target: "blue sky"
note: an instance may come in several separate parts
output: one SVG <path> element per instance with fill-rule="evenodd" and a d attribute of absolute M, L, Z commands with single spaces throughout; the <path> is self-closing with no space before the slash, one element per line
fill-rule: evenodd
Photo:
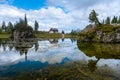
<path fill-rule="evenodd" d="M 16 7 L 28 10 L 33 9 L 39 9 L 46 6 L 46 0 L 14 0 L 11 5 L 16 6 Z"/>
<path fill-rule="evenodd" d="M 94 9 L 99 15 L 98 17 L 100 21 L 101 21 L 107 17 L 111 17 L 111 18 L 116 15 L 116 16 L 120 16 L 120 10 L 119 3 L 120 5 L 120 0 L 84 0 L 0 0 L 0 27 L 1 25 L 1 24 L 4 20 L 6 23 L 6 24 L 10 21 L 14 24 L 15 22 L 19 20 L 19 18 L 24 18 L 24 14 L 27 14 L 28 22 L 28 24 L 33 26 L 34 28 L 34 22 L 36 19 L 39 23 L 39 30 L 47 31 L 51 28 L 58 28 L 60 31 L 60 33 L 63 29 L 65 32 L 69 32 L 73 29 L 74 30 L 81 30 L 85 28 L 89 23 L 88 17 L 90 12 Z"/>

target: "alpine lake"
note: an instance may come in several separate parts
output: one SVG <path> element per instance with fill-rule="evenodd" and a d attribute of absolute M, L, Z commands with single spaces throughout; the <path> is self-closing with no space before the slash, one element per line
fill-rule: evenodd
<path fill-rule="evenodd" d="M 120 44 L 113 44 L 95 43 L 87 43 L 81 42 L 83 43 L 78 43 L 76 39 L 72 38 L 73 39 L 68 38 L 62 39 L 45 39 L 37 38 L 35 39 L 23 39 L 15 41 L 14 40 L 6 39 L 0 39 L 0 80 L 120 80 Z"/>

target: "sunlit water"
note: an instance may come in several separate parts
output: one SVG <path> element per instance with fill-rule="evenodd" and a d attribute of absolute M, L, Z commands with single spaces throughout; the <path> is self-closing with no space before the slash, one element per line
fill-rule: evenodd
<path fill-rule="evenodd" d="M 19 77 L 15 77 L 21 75 L 27 72 L 29 73 L 41 70 L 47 68 L 47 67 L 57 65 L 57 69 L 58 67 L 63 65 L 64 67 L 65 65 L 72 66 L 68 64 L 65 63 L 72 63 L 72 65 L 73 67 L 76 63 L 78 66 L 81 65 L 86 66 L 84 71 L 87 74 L 91 74 L 91 75 L 86 77 L 91 80 L 93 79 L 91 77 L 94 79 L 98 79 L 93 77 L 94 76 L 97 74 L 98 78 L 105 74 L 105 76 L 109 76 L 107 77 L 105 77 L 105 80 L 107 80 L 107 78 L 111 80 L 120 80 L 120 60 L 118 56 L 118 58 L 106 58 L 102 57 L 98 59 L 99 58 L 94 55 L 93 56 L 89 56 L 82 50 L 79 49 L 77 45 L 77 41 L 74 39 L 63 39 L 65 40 L 59 39 L 44 39 L 46 40 L 37 39 L 36 43 L 30 44 L 27 45 L 30 46 L 26 48 L 16 45 L 17 43 L 12 42 L 8 40 L 4 41 L 1 41 L 0 54 L 0 80 L 6 80 L 13 79 L 17 78 L 17 80 L 18 80 Z M 43 76 L 34 76 L 32 77 L 37 77 L 32 80 L 36 80 L 36 79 L 40 80 L 41 79 L 39 78 Z M 72 80 L 77 76 L 75 76 L 74 75 Z M 73 70 L 73 73 L 71 74 L 76 74 Z M 100 79 L 100 80 L 104 79 L 104 78 L 104 77 Z M 51 70 L 52 72 L 52 68 L 50 68 Z M 22 77 L 24 76 L 20 76 L 20 78 Z M 27 77 L 29 76 L 25 76 L 23 77 Z M 27 42 L 23 43 L 26 44 L 26 43 Z M 75 69 L 76 71 L 78 70 L 76 69 Z M 50 75 L 50 74 L 51 73 L 47 74 Z M 67 76 L 66 74 L 65 78 Z M 118 55 L 119 56 L 120 56 L 120 54 Z M 91 63 L 93 62 L 94 64 Z M 41 73 L 36 73 L 39 74 Z M 99 75 L 102 75 L 100 76 L 98 76 Z M 48 79 L 50 80 L 49 77 Z M 78 80 L 80 79 L 79 77 Z M 76 73 L 78 74 L 80 73 Z M 76 78 L 75 80 L 77 80 Z M 95 68 L 96 67 L 98 68 Z M 62 68 L 61 69 L 62 71 Z M 87 71 L 89 72 L 86 72 Z M 44 74 L 43 75 L 44 77 Z M 46 78 L 47 80 L 47 77 Z"/>

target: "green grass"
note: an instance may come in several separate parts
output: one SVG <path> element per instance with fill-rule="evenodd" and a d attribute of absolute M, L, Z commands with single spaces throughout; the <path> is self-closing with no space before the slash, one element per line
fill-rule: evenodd
<path fill-rule="evenodd" d="M 96 26 L 96 30 L 102 30 L 104 32 L 113 32 L 117 29 L 120 28 L 120 26 L 116 26 L 108 25 L 102 25 L 97 27 Z"/>
<path fill-rule="evenodd" d="M 5 34 L 4 33 L 0 34 L 0 38 L 9 38 L 9 34 Z"/>
<path fill-rule="evenodd" d="M 38 38 L 60 38 L 61 36 L 61 34 L 56 33 L 58 34 L 51 34 L 53 33 L 50 34 L 46 32 L 40 32 L 34 35 Z"/>
<path fill-rule="evenodd" d="M 63 36 L 59 33 L 55 33 L 57 34 L 52 33 L 42 32 L 38 32 L 38 33 L 34 35 L 38 38 L 61 38 Z M 9 35 L 11 34 L 5 33 L 1 33 L 0 36 L 0 38 L 9 38 Z M 69 34 L 65 34 L 65 38 L 70 38 L 73 37 Z"/>
<path fill-rule="evenodd" d="M 96 33 L 97 31 L 101 31 L 101 32 L 106 34 L 104 35 L 106 35 L 110 34 L 108 35 L 114 34 L 116 30 L 120 28 L 120 26 L 116 26 L 104 24 L 102 24 L 102 25 L 94 27 L 92 31 L 86 31 L 84 30 L 79 33 L 77 37 L 77 39 L 83 41 L 88 39 L 90 41 L 95 41 L 99 42 L 97 41 L 101 42 L 102 39 L 98 39 L 98 35 Z"/>
<path fill-rule="evenodd" d="M 58 33 L 54 33 L 42 32 L 38 32 L 35 36 L 38 38 L 61 38 L 62 36 L 62 34 Z M 70 38 L 72 36 L 69 34 L 65 34 L 65 38 Z"/>

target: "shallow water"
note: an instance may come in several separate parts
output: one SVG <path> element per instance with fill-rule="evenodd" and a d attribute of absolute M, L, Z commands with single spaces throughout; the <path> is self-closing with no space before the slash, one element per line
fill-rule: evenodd
<path fill-rule="evenodd" d="M 99 80 L 120 80 L 120 48 L 119 50 L 120 45 L 118 44 L 103 44 L 77 43 L 76 39 L 38 39 L 27 41 L 29 40 L 13 41 L 5 39 L 1 39 L 0 42 L 0 80 L 40 80 L 44 79 L 53 80 Z"/>

